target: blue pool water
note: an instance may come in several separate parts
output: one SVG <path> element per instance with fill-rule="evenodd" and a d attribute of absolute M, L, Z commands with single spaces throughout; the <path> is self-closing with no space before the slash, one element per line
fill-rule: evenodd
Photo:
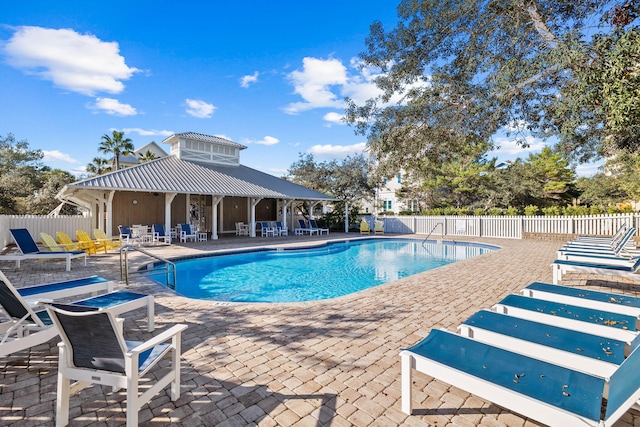
<path fill-rule="evenodd" d="M 177 278 L 175 292 L 187 297 L 209 300 L 239 302 L 297 302 L 326 299 L 345 295 L 488 252 L 497 248 L 493 246 L 464 243 L 440 243 L 409 239 L 369 239 L 330 243 L 313 248 L 277 250 L 273 249 L 176 260 Z"/>

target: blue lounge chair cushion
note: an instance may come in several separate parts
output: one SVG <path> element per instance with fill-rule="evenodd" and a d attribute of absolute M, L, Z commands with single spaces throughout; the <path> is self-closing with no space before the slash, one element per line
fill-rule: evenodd
<path fill-rule="evenodd" d="M 54 283 L 27 287 L 18 289 L 19 294 L 24 297 L 28 297 L 46 292 L 53 292 L 80 286 L 107 282 L 108 280 L 99 276 L 93 276 L 85 278 L 72 280 Z"/>
<path fill-rule="evenodd" d="M 604 379 L 599 378 L 505 350 L 454 334 L 438 330 L 432 330 L 428 336 L 408 350 L 413 353 L 508 389 L 592 420 L 599 420 L 604 387 Z"/>
<path fill-rule="evenodd" d="M 531 342 L 587 357 L 620 365 L 624 360 L 625 342 L 567 329 L 502 314 L 487 310 L 481 310 L 462 323 L 472 326 Z"/>
<path fill-rule="evenodd" d="M 633 316 L 599 310 L 532 298 L 513 294 L 506 297 L 497 304 L 515 307 L 540 313 L 550 314 L 555 316 L 603 325 L 620 329 L 629 330 L 633 331 L 637 330 L 636 323 L 637 318 Z"/>
<path fill-rule="evenodd" d="M 87 299 L 73 302 L 74 305 L 93 307 L 107 308 L 142 298 L 146 298 L 148 295 L 125 291 L 117 291 Z"/>
<path fill-rule="evenodd" d="M 539 291 L 560 294 L 566 296 L 582 298 L 595 301 L 617 304 L 624 306 L 640 308 L 640 299 L 632 296 L 614 293 L 610 293 L 582 288 L 578 288 L 558 285 L 549 284 L 541 282 L 533 282 L 525 288 Z"/>

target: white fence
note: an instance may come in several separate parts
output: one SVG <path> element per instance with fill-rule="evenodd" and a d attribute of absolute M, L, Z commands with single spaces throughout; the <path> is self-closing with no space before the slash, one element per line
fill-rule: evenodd
<path fill-rule="evenodd" d="M 378 218 L 384 221 L 386 233 L 397 233 L 431 235 L 434 239 L 444 236 L 488 237 L 521 239 L 525 233 L 567 235 L 567 237 L 574 235 L 612 235 L 623 223 L 637 228 L 640 223 L 640 214 L 616 214 L 612 215 L 601 215 L 566 217 L 518 216 L 403 216 L 384 217 Z M 640 235 L 637 231 L 636 236 Z"/>
<path fill-rule="evenodd" d="M 91 234 L 94 227 L 93 217 L 75 216 L 60 216 L 56 217 L 29 215 L 0 215 L 0 249 L 14 242 L 8 229 L 27 228 L 34 239 L 39 242 L 41 231 L 51 235 L 55 238 L 56 232 L 61 231 L 67 233 L 71 238 L 75 240 L 76 230 L 81 229 L 87 231 Z"/>
<path fill-rule="evenodd" d="M 395 233 L 429 235 L 435 239 L 446 236 L 488 237 L 521 239 L 525 233 L 568 235 L 612 235 L 623 223 L 639 228 L 640 222 L 640 214 L 616 214 L 610 215 L 576 216 L 575 217 L 509 216 L 406 216 L 382 217 L 386 233 Z M 57 231 L 63 231 L 74 239 L 76 230 L 81 229 L 92 233 L 94 221 L 92 217 L 74 216 L 62 216 L 58 217 L 23 215 L 0 215 L 0 248 L 12 244 L 13 240 L 8 230 L 14 228 L 27 228 L 36 241 L 39 241 L 40 233 L 44 232 L 54 236 Z M 365 217 L 369 221 L 373 230 L 372 217 Z M 636 236 L 640 235 L 637 231 Z"/>

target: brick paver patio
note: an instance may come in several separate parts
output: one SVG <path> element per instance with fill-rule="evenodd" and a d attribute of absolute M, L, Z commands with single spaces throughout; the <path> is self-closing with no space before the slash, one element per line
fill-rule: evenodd
<path fill-rule="evenodd" d="M 171 402 L 167 388 L 140 410 L 140 424 L 151 426 L 179 425 L 194 426 L 459 426 L 534 426 L 539 424 L 418 372 L 415 376 L 415 413 L 410 417 L 400 411 L 400 349 L 416 343 L 433 328 L 454 328 L 480 308 L 488 308 L 508 294 L 536 280 L 551 281 L 550 264 L 561 241 L 475 239 L 503 249 L 343 297 L 319 302 L 279 304 L 223 303 L 187 299 L 137 276 L 131 286 L 133 290 L 152 293 L 156 296 L 156 333 L 176 323 L 188 324 L 182 340 L 182 396 L 177 402 Z M 0 426 L 53 426 L 56 395 L 57 340 L 0 359 Z M 90 257 L 87 268 L 74 261 L 71 272 L 64 272 L 64 263 L 28 261 L 18 271 L 11 262 L 0 263 L 0 268 L 17 287 L 95 274 L 119 281 L 119 257 L 116 253 Z M 126 404 L 123 391 L 113 392 L 110 388 L 95 386 L 71 398 L 70 426 L 124 426 Z M 167 257 L 245 246 L 276 245 L 360 236 L 336 233 L 329 236 L 266 238 L 223 238 L 219 240 L 148 248 L 156 254 Z M 602 277 L 567 275 L 564 283 L 635 294 L 640 288 L 627 281 L 608 281 Z M 126 315 L 125 328 L 127 338 L 146 339 L 152 335 L 144 329 L 144 309 Z M 640 425 L 640 413 L 630 410 L 616 426 Z M 149 260 L 133 255 L 138 263 Z"/>

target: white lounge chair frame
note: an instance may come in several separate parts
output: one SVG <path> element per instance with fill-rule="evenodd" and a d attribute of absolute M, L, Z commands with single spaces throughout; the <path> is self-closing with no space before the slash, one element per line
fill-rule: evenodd
<path fill-rule="evenodd" d="M 580 273 L 628 278 L 632 280 L 640 280 L 640 275 L 636 273 L 640 267 L 640 258 L 636 258 L 635 263 L 627 266 L 621 265 L 609 265 L 602 263 L 591 263 L 575 261 L 559 260 L 554 261 L 551 265 L 553 278 L 553 284 L 559 284 L 562 280 L 563 275 L 568 272 Z"/>

